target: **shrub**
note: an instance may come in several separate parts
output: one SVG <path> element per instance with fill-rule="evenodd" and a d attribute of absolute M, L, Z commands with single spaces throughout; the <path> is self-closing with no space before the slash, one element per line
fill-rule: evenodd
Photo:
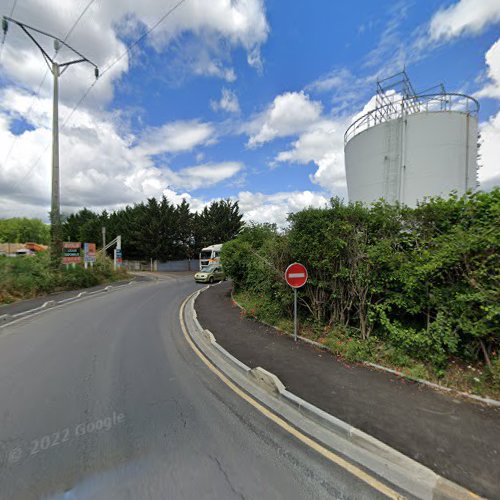
<path fill-rule="evenodd" d="M 379 202 L 370 207 L 355 203 L 345 204 L 338 199 L 332 199 L 329 207 L 321 209 L 306 209 L 289 216 L 289 228 L 280 234 L 272 225 L 250 225 L 222 249 L 222 261 L 228 275 L 233 278 L 235 289 L 263 297 L 260 314 L 275 318 L 287 318 L 291 315 L 293 294 L 282 278 L 287 265 L 294 261 L 302 262 L 309 271 L 308 284 L 299 291 L 299 317 L 311 325 L 339 329 L 354 329 L 357 333 L 347 348 L 340 338 L 329 340 L 350 359 L 369 358 L 373 347 L 372 337 L 382 340 L 394 349 L 392 356 L 400 359 L 402 365 L 408 365 L 408 358 L 430 363 L 440 373 L 453 356 L 468 362 L 486 362 L 500 347 L 500 199 L 500 189 L 496 188 L 487 193 L 469 193 L 462 197 L 433 198 L 413 209 Z M 497 368 L 491 368 L 493 379 Z"/>
<path fill-rule="evenodd" d="M 42 252 L 34 256 L 13 258 L 0 257 L 0 302 L 6 303 L 21 298 L 28 298 L 64 289 L 73 289 L 90 287 L 108 281 L 112 281 L 116 279 L 122 279 L 127 273 L 113 271 L 112 263 L 108 258 L 102 262 L 96 262 L 94 268 L 86 270 L 81 267 L 54 269 L 50 266 L 50 259 L 47 252 Z"/>

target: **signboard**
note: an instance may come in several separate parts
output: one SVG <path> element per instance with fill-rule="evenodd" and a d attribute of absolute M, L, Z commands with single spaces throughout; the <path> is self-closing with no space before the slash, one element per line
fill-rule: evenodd
<path fill-rule="evenodd" d="M 89 263 L 87 262 L 94 263 L 96 260 L 96 244 L 94 243 L 84 243 L 84 262 Z"/>
<path fill-rule="evenodd" d="M 293 263 L 288 266 L 285 272 L 285 279 L 288 285 L 294 289 L 294 340 L 297 341 L 298 322 L 297 317 L 297 289 L 303 286 L 307 281 L 308 276 L 306 267 L 299 263 Z"/>
<path fill-rule="evenodd" d="M 121 267 L 122 265 L 122 253 L 121 249 L 115 248 L 114 253 L 114 265 L 115 271 L 117 267 Z"/>
<path fill-rule="evenodd" d="M 71 264 L 80 263 L 81 259 L 80 255 L 81 243 L 79 242 L 63 242 L 63 258 L 62 260 L 63 264 Z"/>
<path fill-rule="evenodd" d="M 285 272 L 285 279 L 288 285 L 293 288 L 300 288 L 306 283 L 308 276 L 306 268 L 302 264 L 298 263 L 294 263 L 289 265 Z"/>

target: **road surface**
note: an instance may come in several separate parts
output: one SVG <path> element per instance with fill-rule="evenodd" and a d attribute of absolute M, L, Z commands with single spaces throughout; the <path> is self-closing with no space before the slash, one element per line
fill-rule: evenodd
<path fill-rule="evenodd" d="M 182 334 L 178 314 L 180 304 L 187 295 L 199 287 L 188 277 L 133 285 L 113 292 L 55 309 L 0 331 L 0 498 L 198 499 L 337 498 L 376 498 L 377 494 L 365 484 L 293 438 L 241 399 L 211 373 L 190 348 Z"/>

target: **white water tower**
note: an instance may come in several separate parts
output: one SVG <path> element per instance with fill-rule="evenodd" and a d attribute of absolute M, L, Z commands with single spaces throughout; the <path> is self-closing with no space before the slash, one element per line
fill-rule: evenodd
<path fill-rule="evenodd" d="M 398 202 L 413 207 L 425 198 L 432 196 L 447 196 L 453 191 L 460 195 L 477 187 L 478 102 L 470 96 L 446 92 L 441 85 L 439 93 L 415 92 L 405 72 L 377 83 L 376 107 L 353 122 L 346 132 L 344 138 L 345 165 L 349 200 L 373 203 L 381 198 L 390 203 Z"/>

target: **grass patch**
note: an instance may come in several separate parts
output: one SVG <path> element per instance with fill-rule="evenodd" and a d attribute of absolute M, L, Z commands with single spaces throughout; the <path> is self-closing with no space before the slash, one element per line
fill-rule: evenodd
<path fill-rule="evenodd" d="M 435 367 L 430 364 L 414 359 L 401 349 L 373 336 L 366 340 L 361 339 L 357 330 L 350 328 L 333 328 L 322 325 L 312 324 L 305 321 L 300 324 L 300 335 L 325 345 L 331 353 L 348 363 L 372 362 L 399 371 L 411 378 L 425 380 L 461 391 L 500 400 L 500 358 L 494 358 L 491 369 L 481 364 L 469 365 L 458 359 L 450 359 L 444 369 Z M 285 318 L 281 315 L 279 306 L 272 303 L 263 296 L 246 291 L 242 291 L 234 294 L 234 299 L 245 309 L 241 312 L 242 317 L 253 318 L 269 324 L 291 334 L 293 330 L 293 318 Z"/>
<path fill-rule="evenodd" d="M 91 287 L 101 284 L 126 279 L 128 275 L 125 270 L 114 271 L 112 262 L 108 259 L 95 263 L 94 267 L 86 270 L 79 266 L 74 268 L 54 270 L 50 267 L 49 255 L 46 251 L 31 257 L 0 257 L 0 304 L 5 304 L 46 294 L 60 291 Z"/>

